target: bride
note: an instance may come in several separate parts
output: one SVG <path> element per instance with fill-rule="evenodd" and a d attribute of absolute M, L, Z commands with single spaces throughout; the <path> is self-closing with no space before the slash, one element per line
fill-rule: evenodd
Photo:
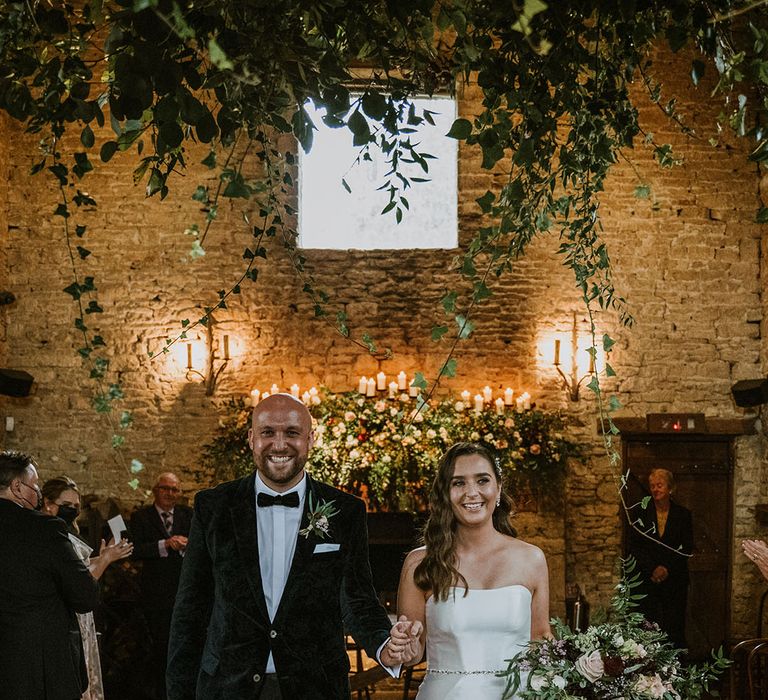
<path fill-rule="evenodd" d="M 416 658 L 421 659 L 426 641 L 427 673 L 417 695 L 417 700 L 501 700 L 506 684 L 496 673 L 507 669 L 506 661 L 522 650 L 530 640 L 550 635 L 548 575 L 546 560 L 541 550 L 516 538 L 510 522 L 512 500 L 503 490 L 498 461 L 486 447 L 472 443 L 459 443 L 452 446 L 442 457 L 430 496 L 430 514 L 424 532 L 425 546 L 409 553 L 403 565 L 398 594 L 398 615 L 413 622 L 412 630 L 394 630 L 391 644 L 396 648 L 401 645 L 421 648 Z"/>

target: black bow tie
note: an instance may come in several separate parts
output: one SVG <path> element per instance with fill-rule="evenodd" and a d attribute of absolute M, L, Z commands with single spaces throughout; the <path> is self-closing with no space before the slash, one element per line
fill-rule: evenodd
<path fill-rule="evenodd" d="M 285 495 L 278 495 L 274 496 L 261 492 L 257 496 L 257 505 L 260 507 L 268 507 L 276 505 L 281 505 L 287 507 L 298 507 L 300 501 L 298 492 L 293 491 Z"/>

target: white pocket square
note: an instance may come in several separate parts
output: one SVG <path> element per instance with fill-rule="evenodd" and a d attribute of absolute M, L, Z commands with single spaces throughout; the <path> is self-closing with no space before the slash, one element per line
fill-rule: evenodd
<path fill-rule="evenodd" d="M 321 543 L 315 545 L 313 552 L 315 554 L 330 552 L 338 551 L 340 548 L 340 544 L 328 543 Z"/>

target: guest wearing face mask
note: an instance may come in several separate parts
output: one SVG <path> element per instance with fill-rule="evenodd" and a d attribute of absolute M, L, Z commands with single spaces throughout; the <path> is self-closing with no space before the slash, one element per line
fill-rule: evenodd
<path fill-rule="evenodd" d="M 87 687 L 88 678 L 84 662 L 80 631 L 75 615 L 93 610 L 98 600 L 98 584 L 73 549 L 63 521 L 37 512 L 42 500 L 38 483 L 37 467 L 32 457 L 19 451 L 0 452 L 0 591 L 0 697 L 12 700 L 78 700 Z"/>
<path fill-rule="evenodd" d="M 80 495 L 76 482 L 65 476 L 47 480 L 42 487 L 42 510 L 45 514 L 57 517 L 67 523 L 69 539 L 77 555 L 87 567 L 94 578 L 98 579 L 112 562 L 128 557 L 133 552 L 133 545 L 125 539 L 116 544 L 113 539 L 107 544 L 102 540 L 99 554 L 91 558 L 92 548 L 78 537 L 79 532 L 76 520 L 80 512 Z M 104 694 L 96 632 L 93 612 L 77 613 L 77 619 L 80 630 L 89 682 L 88 687 L 82 695 L 82 700 L 104 700 Z"/>

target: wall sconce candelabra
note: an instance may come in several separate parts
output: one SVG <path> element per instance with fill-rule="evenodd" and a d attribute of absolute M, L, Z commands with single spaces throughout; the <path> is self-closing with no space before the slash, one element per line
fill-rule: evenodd
<path fill-rule="evenodd" d="M 584 373 L 578 362 L 580 351 L 576 312 L 573 313 L 570 343 L 570 371 L 567 375 L 561 367 L 560 358 L 560 351 L 561 343 L 560 339 L 555 339 L 553 363 L 562 380 L 562 386 L 566 391 L 571 401 L 578 401 L 581 383 L 595 372 L 595 350 L 591 348 L 584 350 L 589 356 L 588 370 Z"/>
<path fill-rule="evenodd" d="M 214 339 L 214 326 L 216 322 L 212 315 L 209 315 L 205 328 L 205 368 L 203 372 L 194 368 L 193 359 L 193 341 L 187 341 L 186 346 L 186 378 L 191 381 L 195 377 L 199 377 L 205 388 L 205 395 L 211 397 L 214 393 L 219 376 L 230 362 L 229 336 L 225 334 L 222 338 L 222 356 L 217 355 L 218 345 Z"/>

